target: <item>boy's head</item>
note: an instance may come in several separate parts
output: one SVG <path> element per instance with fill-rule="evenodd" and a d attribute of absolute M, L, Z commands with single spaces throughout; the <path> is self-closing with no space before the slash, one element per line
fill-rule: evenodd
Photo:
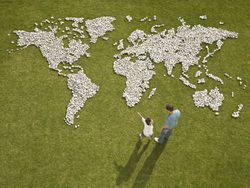
<path fill-rule="evenodd" d="M 150 118 L 146 118 L 145 122 L 146 122 L 147 125 L 150 125 L 152 120 Z"/>
<path fill-rule="evenodd" d="M 166 105 L 166 110 L 170 113 L 172 113 L 174 109 L 173 105 L 169 104 Z"/>

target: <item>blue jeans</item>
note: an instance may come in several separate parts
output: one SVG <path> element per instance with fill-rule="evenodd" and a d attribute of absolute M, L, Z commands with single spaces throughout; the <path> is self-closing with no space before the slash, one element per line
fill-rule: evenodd
<path fill-rule="evenodd" d="M 163 144 L 165 140 L 167 140 L 171 134 L 172 133 L 172 129 L 166 129 L 166 128 L 162 130 L 159 138 L 159 144 Z"/>

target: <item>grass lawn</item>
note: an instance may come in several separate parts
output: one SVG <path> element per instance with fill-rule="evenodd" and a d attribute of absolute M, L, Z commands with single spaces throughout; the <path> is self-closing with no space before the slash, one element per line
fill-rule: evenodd
<path fill-rule="evenodd" d="M 157 188 L 176 187 L 186 188 L 193 187 L 229 188 L 250 187 L 250 96 L 249 92 L 250 84 L 250 1 L 244 0 L 160 0 L 56 0 L 0 0 L 0 45 L 0 187 L 101 187 L 153 187 Z M 135 29 L 143 29 L 149 32 L 152 25 L 164 23 L 167 28 L 176 27 L 181 23 L 177 20 L 179 16 L 183 17 L 187 23 L 192 25 L 199 24 L 221 28 L 239 33 L 239 39 L 226 39 L 222 49 L 209 59 L 208 66 L 210 71 L 224 80 L 223 86 L 213 81 L 209 81 L 206 86 L 210 89 L 218 85 L 225 97 L 219 116 L 215 116 L 213 112 L 207 108 L 199 109 L 194 106 L 192 99 L 193 91 L 182 84 L 177 78 L 163 77 L 165 70 L 163 64 L 155 65 L 157 74 L 151 82 L 150 87 L 158 87 L 155 96 L 148 101 L 147 97 L 150 90 L 145 93 L 140 103 L 134 108 L 128 108 L 122 96 L 126 78 L 113 73 L 113 55 L 117 52 L 112 44 L 121 38 L 125 38 Z M 33 24 L 51 16 L 63 18 L 68 16 L 90 18 L 102 16 L 113 16 L 117 19 L 114 23 L 115 31 L 108 33 L 110 39 L 106 41 L 99 39 L 97 43 L 90 48 L 91 58 L 82 58 L 76 63 L 84 67 L 86 75 L 90 77 L 92 81 L 100 86 L 100 90 L 94 98 L 88 100 L 77 121 L 81 126 L 77 131 L 72 127 L 66 126 L 63 120 L 65 115 L 66 107 L 71 97 L 71 93 L 67 88 L 67 80 L 48 68 L 47 62 L 42 56 L 39 50 L 33 46 L 8 55 L 5 50 L 14 46 L 9 42 L 15 38 L 6 34 L 16 29 L 31 31 Z M 165 103 L 171 103 L 182 111 L 182 117 L 166 145 L 158 146 L 152 141 L 148 143 L 146 138 L 140 143 L 137 136 L 142 129 L 142 124 L 136 112 L 139 111 L 146 116 L 153 117 L 155 124 L 155 133 L 158 137 L 166 113 L 165 108 Z M 235 80 L 227 79 L 223 76 L 225 72 L 235 77 L 240 76 L 248 85 L 246 90 L 241 89 Z M 231 119 L 231 113 L 236 110 L 239 103 L 243 103 L 244 107 L 239 119 Z M 140 22 L 136 21 L 142 17 L 157 15 L 157 22 Z M 134 19 L 130 24 L 124 20 L 126 15 L 131 15 Z M 182 71 L 178 65 L 174 70 L 175 76 Z M 204 14 L 208 16 L 208 20 L 200 20 L 199 16 Z M 233 90 L 236 97 L 230 97 Z M 220 20 L 226 23 L 219 26 Z"/>

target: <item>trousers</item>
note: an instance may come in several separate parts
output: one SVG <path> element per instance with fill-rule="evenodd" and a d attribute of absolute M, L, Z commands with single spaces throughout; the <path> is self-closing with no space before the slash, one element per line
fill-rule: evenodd
<path fill-rule="evenodd" d="M 171 134 L 172 133 L 172 129 L 168 129 L 166 128 L 162 130 L 158 141 L 159 141 L 160 144 L 163 144 L 165 140 L 167 140 Z"/>

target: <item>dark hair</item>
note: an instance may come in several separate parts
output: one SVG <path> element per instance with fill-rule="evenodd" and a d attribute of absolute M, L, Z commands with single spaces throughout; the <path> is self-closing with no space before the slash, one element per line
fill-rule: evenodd
<path fill-rule="evenodd" d="M 171 113 L 174 109 L 174 108 L 171 104 L 167 104 L 166 106 L 166 110 L 170 111 Z"/>
<path fill-rule="evenodd" d="M 145 122 L 146 122 L 147 125 L 150 125 L 151 121 L 151 119 L 150 118 L 146 118 Z"/>

